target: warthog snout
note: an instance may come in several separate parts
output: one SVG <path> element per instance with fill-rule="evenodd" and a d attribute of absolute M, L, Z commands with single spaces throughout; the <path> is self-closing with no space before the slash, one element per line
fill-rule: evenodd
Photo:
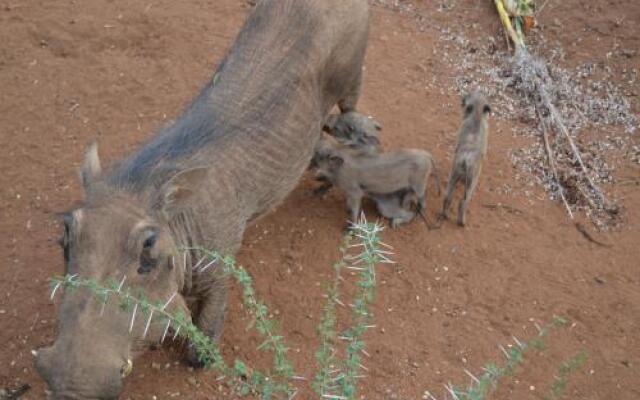
<path fill-rule="evenodd" d="M 36 356 L 36 368 L 49 386 L 49 400 L 94 399 L 98 400 L 117 399 L 122 387 L 123 378 L 131 372 L 132 362 L 127 358 L 109 354 L 109 352 L 95 347 L 83 348 L 82 353 L 78 353 L 68 344 L 58 341 L 51 347 L 39 350 Z"/>

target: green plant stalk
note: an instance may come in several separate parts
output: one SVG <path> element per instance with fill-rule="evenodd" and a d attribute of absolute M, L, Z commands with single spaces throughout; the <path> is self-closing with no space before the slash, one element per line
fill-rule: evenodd
<path fill-rule="evenodd" d="M 283 336 L 275 333 L 277 329 L 276 324 L 269 316 L 268 307 L 262 302 L 257 299 L 255 291 L 253 287 L 253 280 L 244 267 L 236 265 L 234 258 L 230 256 L 222 256 L 220 253 L 196 247 L 185 250 L 195 250 L 201 253 L 208 263 L 222 263 L 225 273 L 233 277 L 240 285 L 242 289 L 242 293 L 243 303 L 249 313 L 255 317 L 255 328 L 258 333 L 265 338 L 264 342 L 258 346 L 258 349 L 266 351 L 272 351 L 274 355 L 273 368 L 276 377 L 280 377 L 288 380 L 292 378 L 295 374 L 292 363 L 288 359 L 286 355 L 289 349 L 285 346 Z M 290 389 L 289 396 L 294 392 Z"/>
<path fill-rule="evenodd" d="M 362 354 L 365 354 L 365 343 L 362 338 L 365 332 L 370 328 L 373 315 L 369 312 L 369 307 L 374 300 L 376 283 L 375 265 L 382 263 L 393 263 L 386 256 L 393 253 L 381 250 L 382 244 L 379 234 L 383 228 L 377 224 L 367 224 L 365 220 L 353 227 L 352 234 L 361 240 L 357 247 L 362 247 L 362 252 L 355 256 L 346 258 L 354 261 L 347 267 L 358 271 L 357 292 L 353 302 L 351 318 L 353 326 L 342 333 L 341 338 L 347 342 L 345 359 L 342 364 L 344 375 L 338 382 L 341 387 L 341 395 L 347 399 L 355 399 L 357 391 L 357 379 L 364 377 L 361 371 L 366 369 L 362 363 Z"/>
<path fill-rule="evenodd" d="M 560 367 L 552 385 L 549 394 L 544 397 L 544 400 L 557 400 L 561 399 L 565 391 L 568 380 L 570 375 L 579 369 L 583 367 L 587 359 L 587 352 L 582 351 L 564 363 Z"/>
<path fill-rule="evenodd" d="M 342 260 L 334 265 L 334 278 L 331 285 L 327 289 L 327 301 L 323 309 L 321 320 L 317 328 L 320 344 L 315 356 L 317 361 L 318 369 L 311 387 L 321 397 L 335 389 L 332 370 L 335 359 L 336 351 L 334 344 L 337 336 L 335 327 L 337 322 L 336 311 L 337 305 L 339 301 L 339 292 L 342 270 L 345 266 L 344 257 L 346 249 L 342 246 L 341 251 L 343 255 Z M 339 370 L 334 372 L 340 372 Z"/>
<path fill-rule="evenodd" d="M 487 395 L 497 388 L 499 380 L 504 377 L 512 375 L 515 371 L 525 360 L 524 356 L 529 349 L 533 348 L 537 350 L 544 350 L 544 340 L 552 329 L 564 326 L 568 323 L 564 318 L 555 316 L 552 322 L 539 329 L 539 333 L 537 337 L 523 344 L 514 337 L 516 343 L 508 351 L 502 347 L 500 347 L 507 359 L 506 363 L 502 368 L 493 362 L 487 363 L 483 368 L 483 372 L 478 378 L 469 372 L 465 371 L 472 379 L 471 383 L 467 389 L 462 389 L 449 385 L 445 387 L 451 396 L 456 400 L 485 400 Z"/>
<path fill-rule="evenodd" d="M 342 260 L 334 265 L 334 277 L 332 285 L 327 289 L 327 301 L 323 309 L 323 314 L 318 330 L 320 345 L 316 355 L 318 370 L 312 386 L 320 398 L 337 399 L 354 399 L 357 391 L 357 379 L 362 378 L 360 370 L 365 368 L 362 364 L 361 352 L 366 354 L 365 345 L 362 337 L 369 328 L 372 315 L 367 309 L 374 297 L 375 281 L 375 265 L 379 263 L 393 263 L 386 256 L 392 253 L 381 250 L 382 243 L 379 237 L 382 227 L 377 224 L 367 224 L 364 219 L 352 227 L 350 234 L 345 237 L 345 241 L 341 249 Z M 342 278 L 341 274 L 344 269 L 358 270 L 358 277 L 351 315 L 352 326 L 338 336 L 336 332 L 336 309 L 338 304 L 345 306 L 339 299 L 339 291 Z M 340 339 L 346 342 L 343 359 L 338 358 L 337 342 Z M 351 248 L 360 248 L 359 255 L 349 255 L 347 250 Z M 352 244 L 354 238 L 359 238 L 358 243 Z"/>

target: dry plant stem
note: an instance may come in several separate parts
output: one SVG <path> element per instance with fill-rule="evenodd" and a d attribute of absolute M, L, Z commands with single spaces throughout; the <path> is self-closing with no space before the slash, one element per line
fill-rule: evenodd
<path fill-rule="evenodd" d="M 570 145 L 573 154 L 591 187 L 603 203 L 605 203 L 605 198 L 600 189 L 593 181 L 590 176 L 587 168 L 584 163 L 579 150 L 565 125 L 556 108 L 551 101 L 545 87 L 543 82 L 536 82 L 541 101 L 541 105 L 545 107 L 549 112 L 551 121 L 563 135 Z M 529 53 L 524 48 L 519 50 L 525 52 L 518 55 L 518 50 L 516 50 L 516 57 L 530 57 Z M 542 118 L 538 110 L 538 115 Z"/>
<path fill-rule="evenodd" d="M 541 123 L 543 135 L 543 140 L 549 164 L 554 180 L 558 186 L 558 191 L 561 197 L 563 203 L 571 220 L 574 218 L 570 205 L 568 203 L 564 194 L 565 190 L 560 182 L 555 164 L 555 160 L 551 149 L 548 134 L 548 129 L 546 120 L 544 120 L 540 114 L 539 110 L 536 109 L 541 120 Z"/>
<path fill-rule="evenodd" d="M 601 242 L 594 238 L 581 223 L 578 222 L 574 224 L 576 228 L 581 234 L 585 239 L 597 245 L 602 247 L 609 248 L 613 247 L 612 245 Z"/>
<path fill-rule="evenodd" d="M 565 196 L 565 191 L 560 182 L 558 173 L 548 134 L 550 127 L 555 127 L 567 141 L 574 159 L 578 164 L 588 184 L 602 206 L 606 207 L 606 199 L 602 191 L 595 183 L 591 177 L 587 168 L 583 161 L 581 154 L 569 132 L 557 109 L 550 99 L 544 78 L 548 78 L 546 71 L 542 70 L 527 74 L 523 77 L 535 91 L 534 105 L 541 123 L 545 148 L 553 178 L 557 184 L 561 198 L 571 220 L 575 217 Z M 525 45 L 523 34 L 519 23 L 514 27 L 502 0 L 494 0 L 495 6 L 505 30 L 515 45 L 515 53 L 514 58 L 519 65 L 533 65 L 533 60 Z M 577 185 L 578 190 L 588 203 L 590 208 L 595 210 L 599 208 L 592 198 L 581 186 Z M 543 115 L 543 110 L 548 111 L 548 116 Z"/>
<path fill-rule="evenodd" d="M 549 125 L 553 125 L 558 129 L 568 142 L 574 158 L 578 163 L 583 174 L 588 183 L 603 205 L 606 204 L 606 200 L 600 188 L 594 182 L 591 178 L 588 170 L 584 163 L 579 150 L 575 144 L 556 108 L 553 104 L 550 99 L 544 83 L 542 79 L 537 78 L 533 85 L 537 90 L 540 100 L 536 102 L 535 107 L 538 115 L 542 123 L 543 130 L 543 134 L 546 140 L 545 147 L 547 147 L 547 154 L 552 156 L 549 147 L 548 133 Z M 530 59 L 531 57 L 526 48 L 522 47 L 516 49 L 516 59 Z M 589 195 L 579 188 L 581 193 L 593 209 L 598 208 Z M 547 109 L 550 117 L 546 118 L 542 115 L 541 109 Z M 554 173 L 557 183 L 558 182 L 557 168 Z M 568 205 L 563 195 L 563 199 L 566 207 Z M 570 215 L 573 220 L 571 211 Z"/>
<path fill-rule="evenodd" d="M 524 47 L 524 43 L 522 39 L 514 29 L 510 21 L 510 19 L 502 1 L 503 0 L 494 0 L 495 5 L 500 18 L 503 25 L 507 33 L 513 42 L 516 46 L 516 52 L 519 46 Z"/>

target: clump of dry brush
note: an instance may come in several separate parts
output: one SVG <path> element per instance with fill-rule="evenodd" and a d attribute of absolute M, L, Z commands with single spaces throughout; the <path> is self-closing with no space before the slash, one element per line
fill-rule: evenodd
<path fill-rule="evenodd" d="M 529 0 L 508 1 L 493 0 L 507 34 L 515 46 L 515 53 L 510 63 L 502 72 L 506 85 L 517 93 L 536 122 L 540 132 L 547 165 L 542 168 L 544 186 L 552 196 L 561 200 L 572 220 L 576 210 L 585 210 L 594 223 L 602 229 L 615 223 L 620 215 L 619 206 L 605 194 L 599 183 L 610 181 L 610 169 L 597 150 L 581 144 L 576 139 L 576 131 L 589 125 L 623 124 L 629 133 L 636 129 L 638 121 L 629 111 L 629 105 L 623 97 L 610 95 L 602 100 L 588 95 L 565 74 L 559 74 L 555 81 L 552 72 L 544 60 L 531 54 L 525 45 L 522 15 L 533 12 L 534 3 Z"/>
<path fill-rule="evenodd" d="M 533 106 L 537 117 L 548 165 L 547 176 L 547 190 L 561 199 L 570 217 L 573 218 L 574 209 L 586 209 L 588 213 L 598 225 L 606 225 L 618 216 L 619 211 L 618 206 L 607 198 L 597 182 L 600 178 L 597 174 L 597 155 L 592 153 L 585 156 L 585 151 L 579 147 L 566 124 L 562 112 L 555 106 L 561 99 L 566 98 L 561 86 L 556 85 L 550 75 L 545 63 L 540 59 L 534 57 L 523 47 L 517 47 L 511 67 L 510 85 Z"/>

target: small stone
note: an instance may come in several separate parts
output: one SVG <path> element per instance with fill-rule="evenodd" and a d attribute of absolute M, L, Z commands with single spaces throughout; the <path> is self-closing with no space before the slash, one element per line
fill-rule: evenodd
<path fill-rule="evenodd" d="M 187 381 L 190 385 L 195 386 L 196 386 L 198 382 L 197 381 L 195 377 L 191 376 L 187 378 Z"/>
<path fill-rule="evenodd" d="M 157 370 L 159 370 L 161 368 L 161 364 L 154 362 L 151 363 L 151 368 Z"/>

